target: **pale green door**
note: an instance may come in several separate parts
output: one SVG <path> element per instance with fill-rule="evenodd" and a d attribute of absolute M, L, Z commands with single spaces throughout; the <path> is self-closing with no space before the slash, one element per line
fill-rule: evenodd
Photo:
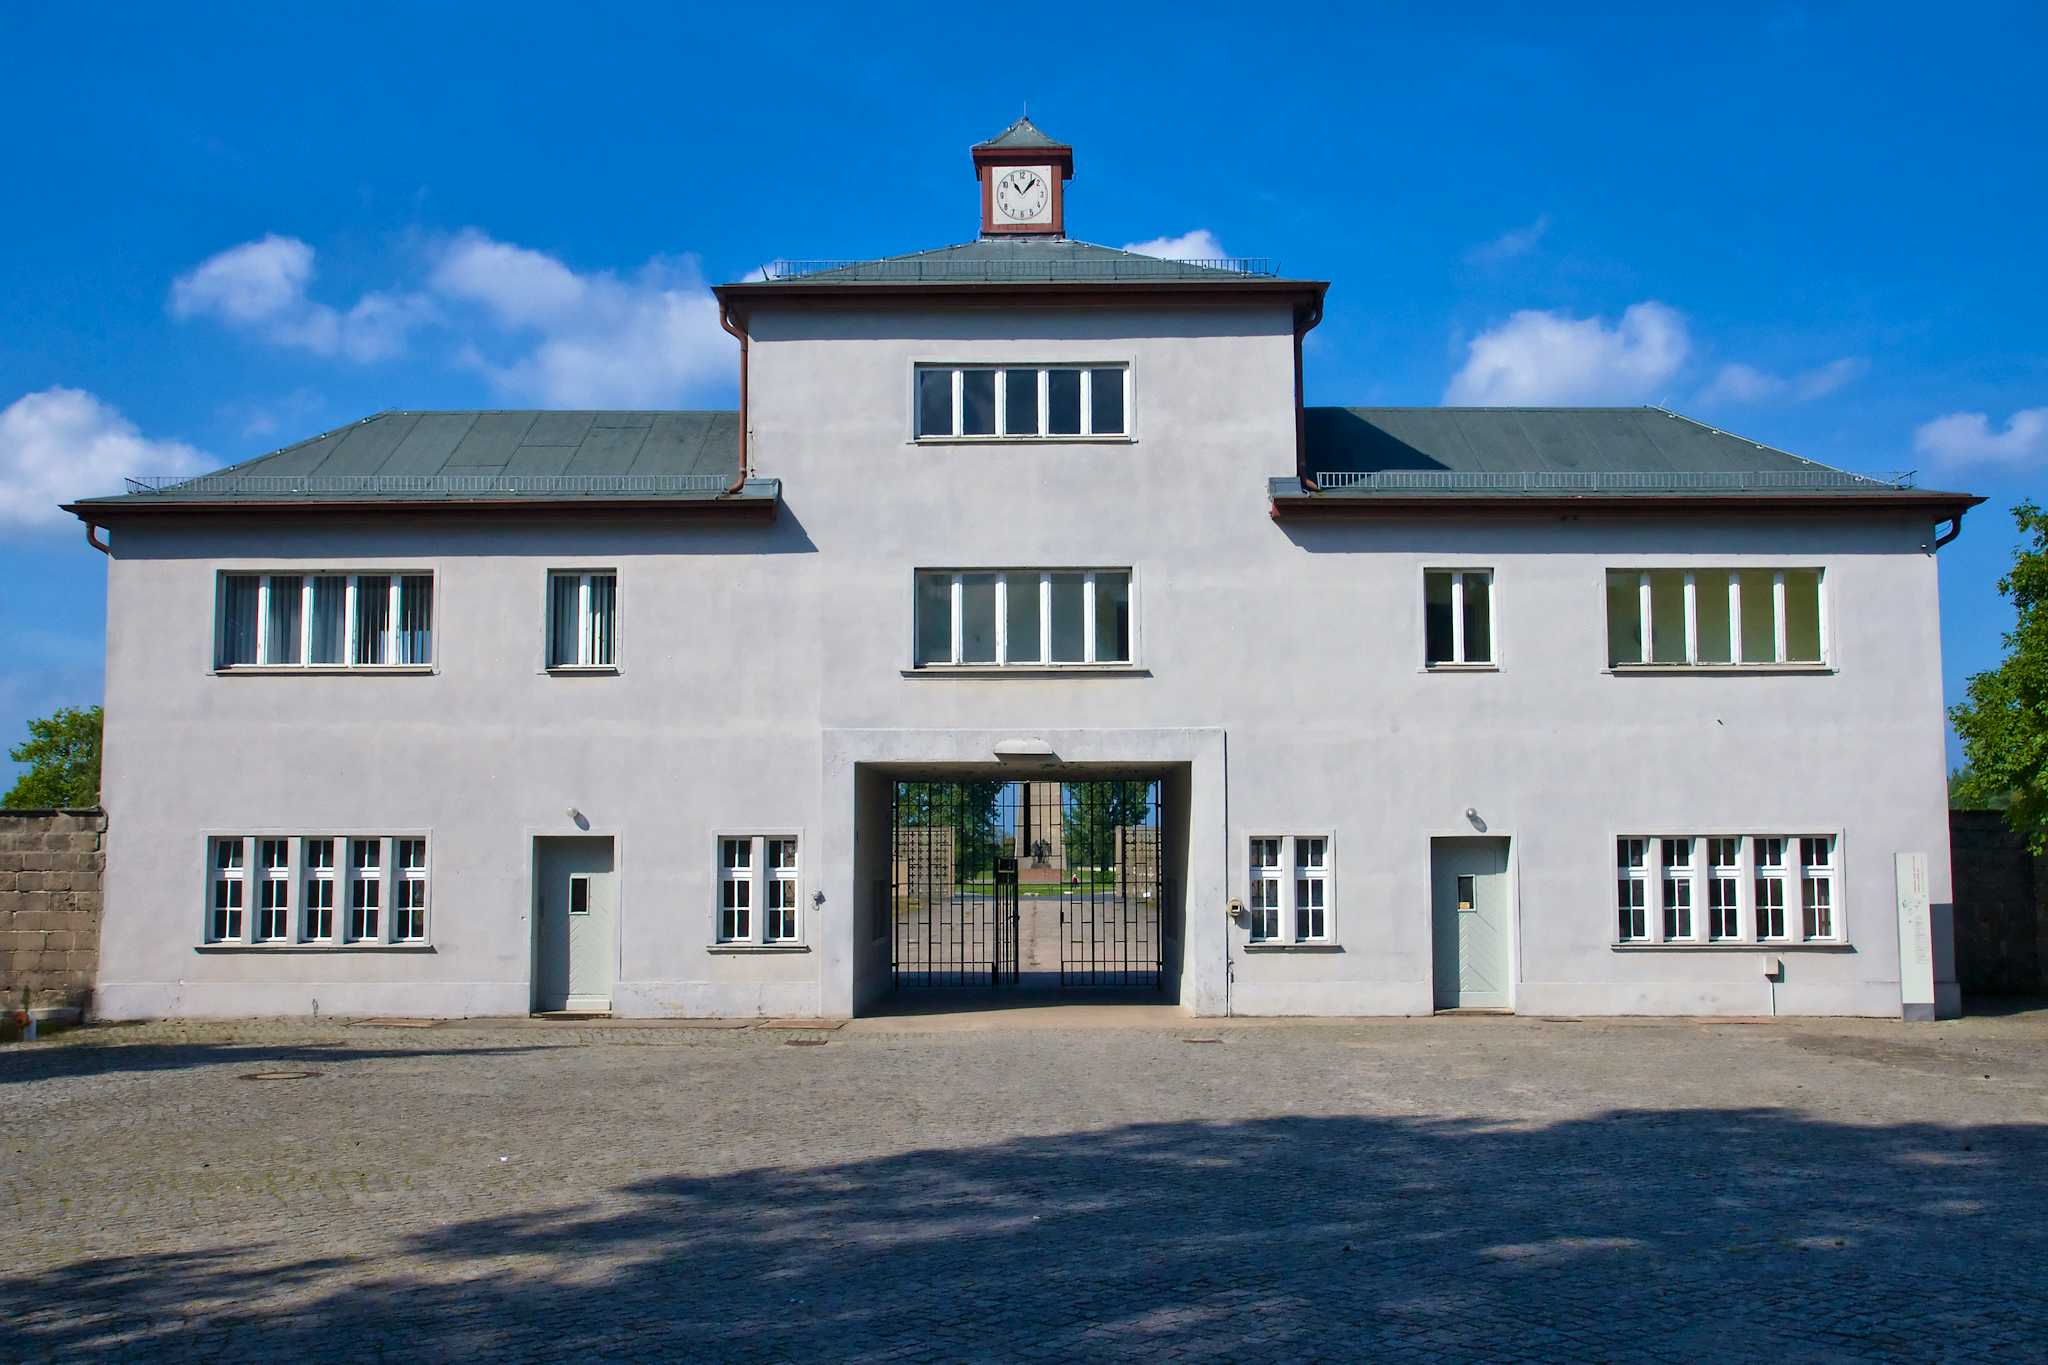
<path fill-rule="evenodd" d="M 536 921 L 534 1006 L 541 1011 L 604 1011 L 610 1009 L 616 950 L 616 880 L 611 839 L 603 837 L 550 837 L 535 840 Z"/>
<path fill-rule="evenodd" d="M 1432 840 L 1434 1000 L 1437 1008 L 1508 1008 L 1510 1001 L 1508 846 L 1507 839 L 1457 837 Z"/>

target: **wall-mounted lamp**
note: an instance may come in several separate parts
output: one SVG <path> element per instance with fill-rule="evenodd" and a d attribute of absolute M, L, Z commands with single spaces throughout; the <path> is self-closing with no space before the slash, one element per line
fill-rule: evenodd
<path fill-rule="evenodd" d="M 565 813 L 571 822 L 579 829 L 588 830 L 590 826 L 587 818 L 577 807 L 568 807 Z"/>
<path fill-rule="evenodd" d="M 1480 817 L 1475 807 L 1468 806 L 1464 812 L 1465 818 L 1478 831 L 1485 832 L 1488 828 L 1484 819 Z"/>

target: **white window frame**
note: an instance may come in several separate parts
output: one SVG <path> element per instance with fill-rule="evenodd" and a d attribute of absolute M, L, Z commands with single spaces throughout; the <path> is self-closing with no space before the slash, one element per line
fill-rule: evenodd
<path fill-rule="evenodd" d="M 249 942 L 253 913 L 251 864 L 254 854 L 251 838 L 244 835 L 213 835 L 206 840 L 206 875 L 204 943 L 236 944 Z M 218 861 L 221 850 L 233 850 L 232 866 L 223 866 Z M 230 890 L 229 905 L 221 906 L 218 902 L 222 890 Z M 232 916 L 232 931 L 219 920 L 222 915 Z"/>
<path fill-rule="evenodd" d="M 1809 827 L 1806 833 L 1785 834 L 1713 829 L 1677 834 L 1617 834 L 1612 842 L 1616 862 L 1615 947 L 1733 948 L 1841 947 L 1849 944 L 1843 889 L 1843 841 L 1840 831 L 1816 831 Z M 1713 924 L 1714 844 L 1733 842 L 1736 861 L 1721 865 L 1724 881 L 1734 881 L 1733 933 L 1715 934 Z M 1645 935 L 1640 938 L 1621 934 L 1619 920 L 1621 886 L 1634 880 L 1643 883 Z M 1690 934 L 1672 936 L 1664 920 L 1671 907 L 1665 882 L 1678 880 L 1689 888 Z M 1807 882 L 1825 883 L 1830 922 L 1826 934 L 1807 934 L 1805 926 Z M 1768 935 L 1766 886 L 1774 887 L 1783 909 L 1780 934 Z M 1668 857 L 1667 840 L 1688 840 L 1692 849 L 1690 864 L 1674 865 Z M 1646 844 L 1643 868 L 1627 868 L 1622 845 L 1637 841 Z M 1825 864 L 1809 864 L 1805 858 L 1810 841 L 1820 841 L 1829 857 Z M 1782 845 L 1783 860 L 1776 866 L 1763 862 L 1768 841 Z"/>
<path fill-rule="evenodd" d="M 297 939 L 297 926 L 294 921 L 292 887 L 297 871 L 292 838 L 264 834 L 254 839 L 257 864 L 252 873 L 256 881 L 256 908 L 251 930 L 251 942 L 261 944 L 291 943 Z M 281 855 L 281 861 L 274 863 L 268 860 L 273 848 Z"/>
<path fill-rule="evenodd" d="M 797 829 L 758 828 L 717 830 L 712 837 L 715 874 L 713 913 L 713 948 L 728 950 L 786 951 L 806 947 L 809 927 L 803 888 L 804 833 Z M 735 932 L 727 924 L 726 886 L 744 887 L 748 922 L 744 932 Z M 770 933 L 770 908 L 789 909 L 793 921 L 792 932 L 786 935 Z M 794 845 L 795 863 L 784 868 L 769 865 L 770 845 Z M 743 868 L 732 867 L 727 856 L 728 842 L 746 847 L 749 864 Z M 779 895 L 789 899 L 786 907 L 771 907 L 772 900 Z"/>
<path fill-rule="evenodd" d="M 910 670 L 918 672 L 953 670 L 1052 671 L 1069 670 L 1117 671 L 1138 669 L 1140 656 L 1139 574 L 1135 567 L 1099 566 L 1091 567 L 922 567 L 911 571 Z M 1083 577 L 1082 660 L 1051 661 L 1053 631 L 1052 582 L 1056 575 L 1078 574 Z M 964 593 L 966 576 L 993 575 L 995 580 L 994 617 L 996 644 L 994 661 L 965 661 Z M 920 581 L 950 575 L 949 659 L 942 661 L 918 661 Z M 1123 576 L 1130 618 L 1126 660 L 1097 659 L 1097 578 Z M 1009 657 L 1009 594 L 1021 590 L 1038 593 L 1038 658 L 1011 661 Z"/>
<path fill-rule="evenodd" d="M 440 633 L 438 572 L 433 568 L 407 567 L 353 570 L 264 568 L 221 569 L 216 573 L 213 671 L 220 674 L 261 672 L 326 673 L 433 672 L 437 666 Z M 427 660 L 411 663 L 357 663 L 359 586 L 364 578 L 389 578 L 382 654 L 388 660 L 397 654 L 403 578 L 425 578 L 428 582 Z M 343 637 L 340 662 L 309 663 L 313 628 L 314 579 L 342 579 L 345 583 L 342 610 Z M 229 579 L 256 578 L 255 662 L 231 663 L 226 660 L 229 621 L 227 609 Z M 299 616 L 296 658 L 288 660 L 271 660 L 268 621 L 277 579 L 298 578 Z"/>
<path fill-rule="evenodd" d="M 1617 942 L 1633 944 L 1651 941 L 1651 929 L 1659 923 L 1652 901 L 1651 884 L 1655 870 L 1651 857 L 1653 842 L 1650 836 L 1618 836 L 1612 845 L 1613 852 L 1615 896 L 1613 902 Z M 1621 926 L 1619 916 L 1624 909 L 1630 913 L 1630 923 L 1626 930 Z M 1624 887 L 1628 899 L 1624 905 Z"/>
<path fill-rule="evenodd" d="M 1799 941 L 1811 943 L 1832 943 L 1840 940 L 1840 900 L 1836 893 L 1839 869 L 1836 838 L 1828 835 L 1806 835 L 1797 838 L 1800 897 Z M 1817 918 L 1815 911 L 1826 915 L 1826 928 L 1809 929 L 1809 918 Z M 1819 845 L 1825 858 L 1823 862 L 1808 861 L 1812 845 Z M 1808 900 L 1809 886 L 1823 893 L 1812 905 Z"/>
<path fill-rule="evenodd" d="M 430 885 L 431 844 L 424 836 L 402 835 L 391 838 L 390 845 L 393 865 L 390 877 L 392 894 L 388 914 L 390 941 L 395 944 L 417 945 L 429 941 Z M 406 847 L 412 844 L 419 845 L 420 857 L 416 864 L 408 864 L 402 856 Z M 401 914 L 416 917 L 416 932 L 401 933 Z M 418 904 L 406 905 L 407 900 L 416 900 Z"/>
<path fill-rule="evenodd" d="M 338 836 L 309 836 L 301 841 L 302 886 L 301 893 L 299 941 L 309 943 L 329 943 L 338 941 L 340 908 L 338 904 L 341 875 L 340 861 L 345 855 L 345 841 Z M 326 933 L 315 932 L 314 915 L 323 910 L 327 918 Z M 327 860 L 324 864 L 316 862 L 315 850 L 325 845 Z M 325 900 L 324 906 L 315 903 Z"/>
<path fill-rule="evenodd" d="M 1249 915 L 1249 943 L 1263 947 L 1324 947 L 1338 943 L 1336 888 L 1334 861 L 1335 839 L 1331 829 L 1312 829 L 1288 834 L 1252 833 L 1243 845 L 1247 879 L 1245 904 Z M 1300 915 L 1305 906 L 1299 892 L 1304 881 L 1321 887 L 1321 933 L 1301 934 Z M 1262 914 L 1260 887 L 1271 888 L 1272 932 L 1268 933 Z M 1255 861 L 1254 851 L 1261 844 L 1273 844 L 1278 861 L 1267 866 Z M 1320 867 L 1304 863 L 1304 843 L 1320 843 L 1322 854 Z"/>
<path fill-rule="evenodd" d="M 1701 919 L 1702 839 L 1688 835 L 1664 835 L 1655 840 L 1657 940 L 1668 942 L 1694 942 L 1701 938 L 1703 927 Z M 1683 862 L 1675 855 L 1680 849 L 1686 854 Z"/>
<path fill-rule="evenodd" d="M 1105 361 L 1040 361 L 959 363 L 939 361 L 917 361 L 912 366 L 909 427 L 912 443 L 1097 442 L 1127 442 L 1135 439 L 1135 406 L 1132 362 L 1125 359 Z M 1080 376 L 1080 433 L 1054 433 L 1049 431 L 1049 372 L 1075 370 Z M 964 412 L 964 374 L 969 371 L 995 373 L 994 432 L 987 434 L 967 434 L 962 431 Z M 1016 370 L 1037 372 L 1037 432 L 1006 433 L 1008 388 L 1004 372 Z M 1093 430 L 1093 371 L 1114 370 L 1123 373 L 1124 430 L 1099 433 Z M 950 373 L 951 421 L 949 431 L 924 433 L 919 430 L 922 375 L 933 372 Z"/>
<path fill-rule="evenodd" d="M 1616 567 L 1603 571 L 1602 602 L 1609 603 L 1608 579 L 1618 575 L 1636 574 L 1640 658 L 1636 660 L 1608 660 L 1608 671 L 1696 669 L 1753 669 L 1831 671 L 1835 667 L 1830 625 L 1829 574 L 1823 565 L 1727 565 Z M 1702 573 L 1727 575 L 1730 628 L 1730 661 L 1702 663 L 1699 658 L 1697 576 Z M 1655 662 L 1651 577 L 1652 573 L 1682 573 L 1685 656 L 1683 662 Z M 1743 658 L 1741 573 L 1772 573 L 1773 657 L 1764 661 Z M 1819 641 L 1820 660 L 1789 661 L 1786 574 L 1803 572 L 1816 575 L 1816 629 Z M 1611 622 L 1603 633 L 1603 650 L 1612 640 Z"/>
<path fill-rule="evenodd" d="M 336 951 L 432 947 L 431 894 L 433 843 L 431 831 L 418 829 L 393 833 L 326 828 L 314 834 L 292 829 L 201 832 L 205 864 L 204 920 L 198 946 L 275 952 L 290 950 Z M 219 882 L 240 886 L 240 923 L 234 936 L 217 934 L 214 902 Z M 280 936 L 260 937 L 259 908 L 267 886 L 283 887 L 285 932 Z M 360 937 L 354 933 L 357 886 L 368 888 L 377 914 L 376 933 Z M 419 934 L 411 938 L 396 938 L 400 900 L 417 898 Z M 330 902 L 328 934 L 316 934 L 312 914 L 316 886 Z M 237 848 L 241 864 L 223 876 L 215 861 L 222 846 Z M 417 842 L 422 855 L 417 867 L 399 867 L 401 846 Z M 263 863 L 266 844 L 283 844 L 287 861 L 281 868 Z M 375 850 L 375 866 L 358 869 L 354 854 L 359 843 Z M 332 846 L 332 865 L 315 865 L 312 850 L 321 845 Z"/>
<path fill-rule="evenodd" d="M 341 926 L 341 942 L 353 945 L 376 945 L 388 942 L 390 899 L 385 893 L 385 885 L 392 862 L 387 838 L 357 834 L 345 838 L 342 854 L 345 860 L 344 877 L 347 893 L 343 911 L 346 917 Z M 375 923 L 370 932 L 362 934 L 357 932 L 356 903 L 358 885 L 366 888 L 365 899 L 376 903 L 362 907 L 375 915 Z M 377 860 L 374 866 L 358 867 L 355 855 L 357 844 L 364 844 L 376 849 Z"/>
<path fill-rule="evenodd" d="M 1497 585 L 1493 568 L 1425 566 L 1422 571 L 1422 646 L 1423 666 L 1426 671 L 1494 670 L 1499 668 L 1501 652 Z M 1451 581 L 1452 658 L 1435 662 L 1429 658 L 1428 627 L 1428 587 L 1431 576 L 1447 575 Z M 1468 578 L 1484 579 L 1487 584 L 1487 617 L 1490 657 L 1483 660 L 1468 660 L 1466 656 L 1465 585 Z"/>
<path fill-rule="evenodd" d="M 544 671 L 552 673 L 618 673 L 620 658 L 620 572 L 615 568 L 591 568 L 587 569 L 549 569 L 544 578 L 542 659 Z M 567 662 L 554 660 L 555 620 L 555 585 L 557 580 L 577 580 L 577 601 L 576 660 Z M 595 580 L 611 579 L 610 659 L 601 661 L 592 658 L 596 651 L 593 604 Z"/>

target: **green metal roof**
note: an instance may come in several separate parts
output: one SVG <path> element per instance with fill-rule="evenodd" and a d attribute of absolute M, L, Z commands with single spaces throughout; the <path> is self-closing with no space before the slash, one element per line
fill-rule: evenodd
<path fill-rule="evenodd" d="M 1968 497 L 1911 488 L 1903 479 L 1879 479 L 1832 468 L 1657 407 L 1459 408 L 1383 408 L 1309 407 L 1304 414 L 1304 469 L 1316 486 L 1312 490 L 1291 476 L 1270 481 L 1276 504 L 1423 497 L 1739 496 L 1895 496 L 1919 502 Z"/>
<path fill-rule="evenodd" d="M 869 261 L 778 261 L 765 268 L 765 279 L 723 286 L 740 294 L 768 286 L 921 285 L 1024 282 L 1109 284 L 1169 281 L 1228 285 L 1247 282 L 1278 283 L 1269 262 L 1258 257 L 1209 260 L 1167 260 L 1060 237 L 1019 236 L 991 238 Z"/>
<path fill-rule="evenodd" d="M 1022 116 L 996 136 L 976 145 L 973 150 L 996 149 L 1069 149 L 1068 145 L 1051 138 L 1030 121 L 1029 116 Z"/>
<path fill-rule="evenodd" d="M 388 411 L 210 474 L 180 479 L 131 478 L 129 493 L 79 503 L 91 507 L 208 503 L 551 501 L 564 499 L 709 500 L 721 498 L 738 472 L 737 413 L 730 411 Z M 775 480 L 750 480 L 740 497 L 772 496 L 779 488 Z"/>

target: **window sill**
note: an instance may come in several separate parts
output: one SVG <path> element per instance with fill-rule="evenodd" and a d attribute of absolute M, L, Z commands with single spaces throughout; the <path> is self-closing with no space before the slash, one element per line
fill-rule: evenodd
<path fill-rule="evenodd" d="M 812 952 L 810 945 L 797 943 L 786 944 L 782 943 L 765 944 L 749 943 L 714 943 L 707 946 L 706 951 L 713 954 L 738 955 L 783 954 L 799 954 Z"/>
<path fill-rule="evenodd" d="M 1344 949 L 1340 943 L 1308 942 L 1291 943 L 1262 941 L 1246 943 L 1245 948 L 1246 953 L 1282 953 L 1327 954 L 1344 953 Z"/>
<path fill-rule="evenodd" d="M 1822 663 L 1731 664 L 1650 664 L 1612 665 L 1603 671 L 1615 676 L 1712 675 L 1721 676 L 1746 675 L 1815 675 L 1835 673 L 1836 669 L 1831 665 Z"/>
<path fill-rule="evenodd" d="M 619 674 L 620 670 L 617 665 L 556 665 L 547 667 L 544 671 L 551 676 L 614 676 Z"/>
<path fill-rule="evenodd" d="M 1854 950 L 1854 945 L 1846 941 L 1767 941 L 1755 942 L 1733 941 L 1695 942 L 1630 942 L 1611 942 L 1610 949 L 1616 952 L 1732 952 L 1755 953 L 1804 952 L 1848 952 Z"/>
<path fill-rule="evenodd" d="M 255 676 L 430 675 L 438 671 L 436 664 L 419 665 L 362 665 L 358 666 L 330 665 L 293 666 L 289 665 L 240 665 L 210 669 L 214 676 Z"/>
<path fill-rule="evenodd" d="M 914 437 L 907 443 L 916 446 L 977 446 L 994 445 L 1017 446 L 1096 445 L 1127 445 L 1136 443 L 1136 438 L 1129 435 L 1092 435 L 1069 434 L 1039 436 L 1027 435 L 944 436 Z"/>
<path fill-rule="evenodd" d="M 234 954 L 238 953 L 281 954 L 430 953 L 435 951 L 434 944 L 422 942 L 394 943 L 204 943 L 193 946 L 196 952 L 211 954 Z"/>
<path fill-rule="evenodd" d="M 1431 674 L 1486 673 L 1497 673 L 1501 671 L 1498 663 L 1462 663 L 1444 662 L 1442 663 L 1426 663 L 1422 671 Z"/>
<path fill-rule="evenodd" d="M 1127 663 L 1097 664 L 1078 663 L 1049 665 L 1029 664 L 1010 665 L 938 664 L 902 669 L 900 674 L 907 678 L 963 677 L 968 678 L 1087 676 L 1126 676 L 1151 677 L 1151 670 Z"/>

